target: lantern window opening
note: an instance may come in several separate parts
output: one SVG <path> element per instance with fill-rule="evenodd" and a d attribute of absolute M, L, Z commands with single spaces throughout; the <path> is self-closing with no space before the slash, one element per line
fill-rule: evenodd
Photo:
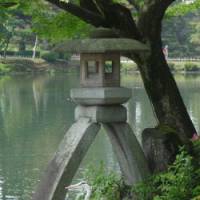
<path fill-rule="evenodd" d="M 89 78 L 95 75 L 98 75 L 99 73 L 99 61 L 92 60 L 88 60 L 87 62 L 86 60 L 86 65 L 87 77 Z"/>
<path fill-rule="evenodd" d="M 104 72 L 107 74 L 112 74 L 113 73 L 114 61 L 112 60 L 106 60 L 105 63 L 104 68 Z"/>

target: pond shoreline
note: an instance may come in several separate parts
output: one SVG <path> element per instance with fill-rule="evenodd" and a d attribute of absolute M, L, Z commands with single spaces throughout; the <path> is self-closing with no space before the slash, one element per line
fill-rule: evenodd
<path fill-rule="evenodd" d="M 173 74 L 200 74 L 200 62 L 198 61 L 187 61 L 183 62 L 173 61 L 175 62 L 169 61 L 168 64 L 170 69 Z M 127 61 L 129 62 L 122 62 L 121 67 L 121 72 L 123 72 L 127 74 L 134 73 L 138 73 L 137 65 L 133 62 L 131 61 Z"/>
<path fill-rule="evenodd" d="M 48 62 L 42 59 L 19 58 L 8 58 L 6 59 L 0 58 L 0 75 L 15 75 L 19 74 L 38 73 L 45 73 L 64 72 L 68 72 L 76 70 L 78 67 L 78 63 L 64 60 L 58 60 L 54 62 Z"/>
<path fill-rule="evenodd" d="M 5 75 L 17 75 L 33 73 L 44 73 L 69 72 L 73 72 L 78 70 L 79 68 L 79 60 L 75 61 L 57 60 L 54 62 L 48 62 L 42 59 L 20 58 L 15 57 L 11 58 L 10 57 L 5 59 L 1 58 L 0 59 L 0 76 Z M 200 74 L 200 63 L 179 63 L 175 62 L 177 63 L 169 63 L 169 66 L 173 74 L 180 74 L 184 75 L 195 74 Z M 130 62 L 128 63 L 122 63 L 121 66 L 121 73 L 130 75 L 133 74 L 138 74 L 140 73 L 135 63 Z"/>

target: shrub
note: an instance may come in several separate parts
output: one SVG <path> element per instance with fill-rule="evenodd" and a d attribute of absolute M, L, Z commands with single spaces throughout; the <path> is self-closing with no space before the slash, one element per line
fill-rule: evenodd
<path fill-rule="evenodd" d="M 121 66 L 121 72 L 125 72 L 126 73 L 130 72 L 138 70 L 137 69 L 137 68 L 136 64 L 132 63 L 122 63 Z"/>
<path fill-rule="evenodd" d="M 41 57 L 48 62 L 55 62 L 59 57 L 58 53 L 54 52 L 47 52 L 49 53 L 44 53 Z"/>
<path fill-rule="evenodd" d="M 178 200 L 186 200 L 194 198 L 200 194 L 200 170 L 193 163 L 193 158 L 188 154 L 183 147 L 180 152 L 177 156 L 175 162 L 169 167 L 168 171 L 156 175 L 150 178 L 145 182 L 139 184 L 133 188 L 133 191 L 136 196 L 138 200 L 171 200 L 169 199 Z"/>
<path fill-rule="evenodd" d="M 176 157 L 175 162 L 170 166 L 166 172 L 159 173 L 152 176 L 148 178 L 144 181 L 131 188 L 125 185 L 120 176 L 113 172 L 109 172 L 105 169 L 103 165 L 98 169 L 89 167 L 85 174 L 85 178 L 92 187 L 92 195 L 91 200 L 97 200 L 101 199 L 108 200 L 120 200 L 124 198 L 128 200 L 133 198 L 133 196 L 135 200 L 194 200 L 200 200 L 200 175 L 199 162 L 196 162 L 200 157 L 196 157 L 196 155 L 200 155 L 200 141 L 195 141 L 194 145 L 194 149 L 195 163 L 192 156 L 186 151 L 184 147 L 181 147 L 179 153 Z"/>
<path fill-rule="evenodd" d="M 58 53 L 58 58 L 60 59 L 69 60 L 71 56 L 71 54 L 62 52 L 60 53 Z"/>
<path fill-rule="evenodd" d="M 199 71 L 200 68 L 194 63 L 185 63 L 184 67 L 185 71 L 191 72 L 195 71 Z"/>
<path fill-rule="evenodd" d="M 19 51 L 14 54 L 17 56 L 28 57 L 32 57 L 33 53 L 33 51 L 31 50 L 26 50 L 24 51 Z M 36 51 L 36 57 L 40 57 L 40 52 L 38 51 Z"/>
<path fill-rule="evenodd" d="M 65 53 L 64 55 L 64 59 L 68 61 L 71 57 L 72 55 L 69 53 Z"/>
<path fill-rule="evenodd" d="M 92 193 L 91 200 L 97 200 L 101 199 L 110 200 L 121 200 L 121 196 L 122 194 L 125 190 L 125 186 L 121 178 L 118 174 L 115 173 L 110 171 L 108 172 L 105 168 L 103 164 L 101 164 L 101 166 L 97 169 L 93 167 L 89 167 L 89 168 L 85 173 L 85 178 L 92 187 Z"/>

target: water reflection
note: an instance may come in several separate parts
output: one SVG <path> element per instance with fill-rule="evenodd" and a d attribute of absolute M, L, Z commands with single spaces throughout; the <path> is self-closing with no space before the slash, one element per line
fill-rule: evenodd
<path fill-rule="evenodd" d="M 21 200 L 25 200 L 29 199 L 32 191 L 38 180 L 40 174 L 57 147 L 64 133 L 72 122 L 73 120 L 74 103 L 65 101 L 69 95 L 69 91 L 71 87 L 75 87 L 77 83 L 72 75 L 67 77 L 63 76 L 54 76 L 44 75 L 42 76 L 31 76 L 25 77 L 17 76 L 4 80 L 1 77 L 0 94 L 1 99 L 0 114 L 0 174 L 3 178 L 4 182 L 2 185 L 2 199 L 10 199 L 12 198 L 7 196 L 19 196 Z M 63 81 L 66 79 L 68 80 L 67 82 Z"/>
<path fill-rule="evenodd" d="M 38 180 L 48 161 L 52 156 L 63 136 L 66 131 L 72 123 L 74 118 L 74 113 L 75 103 L 68 101 L 70 88 L 78 86 L 78 74 L 63 74 L 47 75 L 31 75 L 27 76 L 0 77 L 0 200 L 12 200 L 16 199 L 23 200 L 29 200 L 32 192 L 37 184 Z M 130 76 L 122 76 L 122 84 L 132 89 L 133 97 L 126 105 L 128 109 L 128 120 L 140 140 L 140 132 L 145 128 L 155 126 L 156 122 L 152 109 L 141 82 L 140 75 Z M 181 75 L 176 77 L 179 86 L 186 105 L 194 123 L 198 131 L 200 131 L 200 106 L 199 102 L 200 98 L 200 76 L 185 76 Z M 108 138 L 102 129 L 88 153 L 81 166 L 76 178 L 80 178 L 81 173 L 89 163 L 97 166 L 102 159 L 110 168 L 119 169 Z"/>

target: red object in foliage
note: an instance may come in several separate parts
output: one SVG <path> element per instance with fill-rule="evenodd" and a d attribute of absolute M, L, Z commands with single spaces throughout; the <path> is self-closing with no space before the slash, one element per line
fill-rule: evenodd
<path fill-rule="evenodd" d="M 198 135 L 196 134 L 198 133 L 194 133 L 191 139 L 193 141 L 200 140 L 200 136 Z"/>

